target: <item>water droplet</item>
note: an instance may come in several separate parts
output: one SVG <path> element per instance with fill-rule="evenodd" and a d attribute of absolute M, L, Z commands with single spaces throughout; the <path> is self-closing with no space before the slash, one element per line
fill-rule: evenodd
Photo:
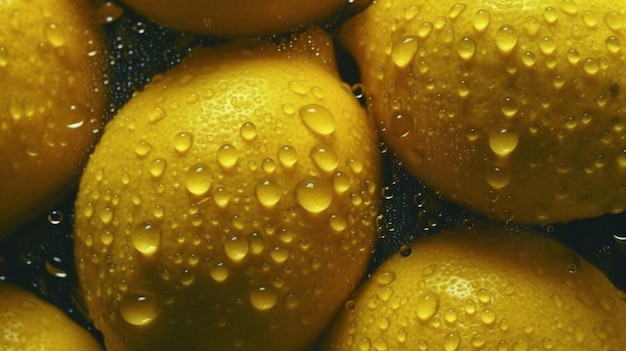
<path fill-rule="evenodd" d="M 270 256 L 274 261 L 275 262 L 280 264 L 285 262 L 289 257 L 289 250 L 283 247 L 277 246 L 271 250 L 270 255 Z"/>
<path fill-rule="evenodd" d="M 247 255 L 249 251 L 249 245 L 248 241 L 241 238 L 238 236 L 234 235 L 224 241 L 224 246 L 225 252 L 228 257 L 235 262 L 238 262 L 244 259 Z"/>
<path fill-rule="evenodd" d="M 513 98 L 510 97 L 506 97 L 503 102 L 501 109 L 502 112 L 506 117 L 511 118 L 513 117 L 517 114 L 518 110 L 518 105 L 517 101 Z"/>
<path fill-rule="evenodd" d="M 320 87 L 319 87 L 316 86 L 311 88 L 311 94 L 317 98 L 319 99 L 323 99 L 325 95 L 323 89 Z"/>
<path fill-rule="evenodd" d="M 294 81 L 295 82 L 290 82 L 288 85 L 291 91 L 299 95 L 306 95 L 307 91 L 306 87 L 302 84 Z"/>
<path fill-rule="evenodd" d="M 185 176 L 185 185 L 188 191 L 192 194 L 198 196 L 204 195 L 208 192 L 212 185 L 214 180 L 213 173 L 210 168 L 206 165 L 202 164 L 197 164 L 187 169 Z"/>
<path fill-rule="evenodd" d="M 598 72 L 600 68 L 597 60 L 596 60 L 592 58 L 588 58 L 584 60 L 583 61 L 582 66 L 584 71 L 588 74 L 590 75 L 594 75 Z"/>
<path fill-rule="evenodd" d="M 349 189 L 351 185 L 351 178 L 347 173 L 341 172 L 336 172 L 333 176 L 332 180 L 333 188 L 339 193 L 343 193 Z"/>
<path fill-rule="evenodd" d="M 459 95 L 459 96 L 463 98 L 468 96 L 470 92 L 470 86 L 469 82 L 465 80 L 460 80 L 457 86 L 457 91 Z"/>
<path fill-rule="evenodd" d="M 443 315 L 445 321 L 451 324 L 455 323 L 458 319 L 458 313 L 456 310 L 452 309 L 449 309 L 445 311 Z"/>
<path fill-rule="evenodd" d="M 112 220 L 114 215 L 113 210 L 109 207 L 105 207 L 100 214 L 100 220 L 105 224 L 109 224 Z"/>
<path fill-rule="evenodd" d="M 167 163 L 165 159 L 159 158 L 157 158 L 152 161 L 149 166 L 149 171 L 152 176 L 156 178 L 162 176 L 165 171 L 167 167 Z"/>
<path fill-rule="evenodd" d="M 497 31 L 495 36 L 496 44 L 498 48 L 502 53 L 507 54 L 511 52 L 516 46 L 518 41 L 518 37 L 517 32 L 513 27 L 507 25 L 500 27 Z"/>
<path fill-rule="evenodd" d="M 143 157 L 147 156 L 152 150 L 152 146 L 148 143 L 144 141 L 140 141 L 135 147 L 135 151 L 138 156 Z"/>
<path fill-rule="evenodd" d="M 492 151 L 496 154 L 500 156 L 506 156 L 515 150 L 518 144 L 519 139 L 518 134 L 506 128 L 501 128 L 490 133 L 489 138 L 489 145 Z"/>
<path fill-rule="evenodd" d="M 412 254 L 412 250 L 410 246 L 408 245 L 402 245 L 399 250 L 400 255 L 403 257 L 407 257 L 411 255 Z"/>
<path fill-rule="evenodd" d="M 255 139 L 257 136 L 257 128 L 255 124 L 251 122 L 246 122 L 241 125 L 241 126 L 239 131 L 242 138 L 247 141 L 251 141 Z"/>
<path fill-rule="evenodd" d="M 605 43 L 608 51 L 614 54 L 619 53 L 621 50 L 621 42 L 619 38 L 615 36 L 612 36 L 608 37 Z"/>
<path fill-rule="evenodd" d="M 341 232 L 347 228 L 348 224 L 348 222 L 345 216 L 341 215 L 334 214 L 329 217 L 329 223 L 332 229 L 336 232 Z"/>
<path fill-rule="evenodd" d="M 422 294 L 418 297 L 416 309 L 416 313 L 419 320 L 423 321 L 427 321 L 431 319 L 435 315 L 438 310 L 439 306 L 439 296 L 434 293 L 428 292 Z"/>
<path fill-rule="evenodd" d="M 190 148 L 193 142 L 193 137 L 191 133 L 184 132 L 180 132 L 174 137 L 173 144 L 176 151 L 180 153 L 184 153 L 188 151 Z"/>
<path fill-rule="evenodd" d="M 551 6 L 544 9 L 544 11 L 543 16 L 547 23 L 552 24 L 556 22 L 558 18 L 558 10 Z"/>
<path fill-rule="evenodd" d="M 237 164 L 238 160 L 238 151 L 236 147 L 230 144 L 222 144 L 218 149 L 216 155 L 217 160 L 220 165 L 225 168 L 229 169 L 233 167 Z"/>
<path fill-rule="evenodd" d="M 508 171 L 501 167 L 489 167 L 485 175 L 485 178 L 488 184 L 495 189 L 501 189 L 507 186 L 510 180 L 510 176 Z"/>
<path fill-rule="evenodd" d="M 61 47 L 65 45 L 67 39 L 67 35 L 63 28 L 53 23 L 49 23 L 44 29 L 44 33 L 45 37 L 49 44 L 50 44 L 54 47 Z"/>
<path fill-rule="evenodd" d="M 158 250 L 161 240 L 161 230 L 159 226 L 155 224 L 148 222 L 143 222 L 135 226 L 135 227 L 131 233 L 131 241 L 136 250 L 140 252 L 145 255 L 150 255 L 154 253 Z"/>
<path fill-rule="evenodd" d="M 228 205 L 230 201 L 230 195 L 228 191 L 225 187 L 221 186 L 214 188 L 213 195 L 213 197 L 214 201 L 218 207 L 222 208 L 226 208 Z"/>
<path fill-rule="evenodd" d="M 419 44 L 417 38 L 412 36 L 408 36 L 398 40 L 393 43 L 391 51 L 391 58 L 393 62 L 397 67 L 402 68 L 406 67 L 410 63 L 417 52 Z"/>
<path fill-rule="evenodd" d="M 546 37 L 548 36 L 541 38 L 538 45 L 541 52 L 546 55 L 551 55 L 555 52 L 556 48 L 556 41 L 551 37 Z"/>
<path fill-rule="evenodd" d="M 48 215 L 47 220 L 48 218 L 48 223 L 52 225 L 58 225 L 62 223 L 64 217 L 62 212 L 57 210 L 52 210 Z"/>
<path fill-rule="evenodd" d="M 453 5 L 452 5 L 449 12 L 449 16 L 451 19 L 455 19 L 456 18 L 465 10 L 466 6 L 465 4 L 461 3 L 457 3 Z"/>
<path fill-rule="evenodd" d="M 276 305 L 278 299 L 278 295 L 274 288 L 268 287 L 263 286 L 263 287 L 256 288 L 249 290 L 249 295 L 250 301 L 254 308 L 258 310 L 263 311 L 268 310 L 272 308 Z"/>
<path fill-rule="evenodd" d="M 455 331 L 449 333 L 444 336 L 444 342 L 443 346 L 445 351 L 457 351 L 460 344 L 461 338 L 459 332 Z"/>
<path fill-rule="evenodd" d="M 280 185 L 275 181 L 271 179 L 264 179 L 259 182 L 256 187 L 256 196 L 258 200 L 263 206 L 267 208 L 271 208 L 277 204 L 281 200 L 282 191 Z"/>
<path fill-rule="evenodd" d="M 312 131 L 320 135 L 325 136 L 331 135 L 335 130 L 335 118 L 333 114 L 323 106 L 316 104 L 310 104 L 304 106 L 299 109 L 300 116 L 305 125 Z"/>
<path fill-rule="evenodd" d="M 154 123 L 155 123 L 161 120 L 166 116 L 166 112 L 162 107 L 158 106 L 157 106 L 148 114 L 148 118 L 149 122 Z"/>
<path fill-rule="evenodd" d="M 459 55 L 463 60 L 468 61 L 472 59 L 476 51 L 476 42 L 472 38 L 468 37 L 464 37 L 459 40 L 457 47 L 457 51 Z"/>
<path fill-rule="evenodd" d="M 566 55 L 567 60 L 572 64 L 578 64 L 580 61 L 581 57 L 580 53 L 577 50 L 573 49 L 569 49 Z"/>
<path fill-rule="evenodd" d="M 615 11 L 610 11 L 604 16 L 604 21 L 608 28 L 615 31 L 619 31 L 624 28 L 625 23 L 623 15 Z"/>
<path fill-rule="evenodd" d="M 339 163 L 339 159 L 337 153 L 333 149 L 327 148 L 320 146 L 315 146 L 311 151 L 311 156 L 316 165 L 321 169 L 327 172 L 332 172 L 338 167 Z"/>
<path fill-rule="evenodd" d="M 137 294 L 133 295 L 127 296 L 122 300 L 120 311 L 122 318 L 130 324 L 138 326 L 146 325 L 153 321 L 157 316 L 159 312 L 158 305 L 155 298 L 141 294 Z"/>
<path fill-rule="evenodd" d="M 490 325 L 494 323 L 496 319 L 496 315 L 494 311 L 490 309 L 486 309 L 480 312 L 480 320 L 485 324 Z"/>
<path fill-rule="evenodd" d="M 307 177 L 298 184 L 295 191 L 298 203 L 306 210 L 313 213 L 318 213 L 324 211 L 331 205 L 333 198 L 333 193 L 330 187 L 323 179 L 316 177 Z"/>
<path fill-rule="evenodd" d="M 429 22 L 424 22 L 418 27 L 417 31 L 418 37 L 423 39 L 427 37 L 431 32 L 433 28 L 433 23 Z M 414 44 L 410 44 L 413 45 L 418 46 L 417 40 Z M 413 50 L 409 47 L 409 52 Z"/>
<path fill-rule="evenodd" d="M 484 32 L 488 26 L 490 22 L 490 13 L 487 11 L 482 9 L 477 11 L 472 20 L 472 22 L 474 29 L 478 32 Z"/>
<path fill-rule="evenodd" d="M 525 51 L 521 58 L 522 62 L 525 66 L 529 68 L 534 66 L 536 62 L 536 57 L 534 53 L 529 51 Z"/>
<path fill-rule="evenodd" d="M 403 138 L 409 135 L 413 130 L 415 126 L 415 122 L 411 115 L 407 114 L 400 113 L 393 116 L 392 117 L 389 122 L 389 131 L 393 136 Z"/>
<path fill-rule="evenodd" d="M 298 159 L 298 155 L 296 150 L 293 146 L 287 145 L 285 145 L 280 148 L 278 152 L 278 159 L 281 164 L 286 167 L 289 168 L 293 167 L 296 163 Z"/>
<path fill-rule="evenodd" d="M 225 281 L 229 276 L 229 271 L 228 266 L 221 262 L 213 266 L 210 270 L 210 275 L 213 280 L 218 283 Z"/>
<path fill-rule="evenodd" d="M 99 24 L 105 24 L 110 23 L 114 21 L 123 15 L 124 11 L 122 8 L 111 2 L 106 2 L 97 9 L 96 17 Z"/>
<path fill-rule="evenodd" d="M 8 65 L 10 58 L 9 51 L 5 47 L 1 46 L 0 47 L 0 68 L 6 67 Z"/>

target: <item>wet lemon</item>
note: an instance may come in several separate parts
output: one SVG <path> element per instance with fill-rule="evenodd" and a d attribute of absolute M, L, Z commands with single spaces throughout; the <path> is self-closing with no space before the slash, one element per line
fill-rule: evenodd
<path fill-rule="evenodd" d="M 412 245 L 410 256 L 396 254 L 383 263 L 359 289 L 331 326 L 323 344 L 322 350 L 549 350 L 623 350 L 626 344 L 623 323 L 626 317 L 626 294 L 613 286 L 601 272 L 577 254 L 553 240 L 531 232 L 505 230 L 503 226 L 481 223 L 472 228 L 455 229 L 420 240 Z"/>
<path fill-rule="evenodd" d="M 68 184 L 77 174 L 101 126 L 104 104 L 102 69 L 102 42 L 98 28 L 93 23 L 90 9 L 84 1 L 60 1 L 33 0 L 29 1 L 0 1 L 0 17 L 4 19 L 0 25 L 0 163 L 0 238 L 6 235 L 31 218 L 51 206 L 67 192 Z"/>
<path fill-rule="evenodd" d="M 260 1 L 238 0 L 225 2 L 213 0 L 207 1 L 198 0 L 188 1 L 183 5 L 173 0 L 148 1 L 144 0 L 124 0 L 124 2 L 134 9 L 157 22 L 180 30 L 203 34 L 228 37 L 246 35 L 264 35 L 289 32 L 323 20 L 328 20 L 331 16 L 347 6 L 353 6 L 354 1 L 342 0 L 302 1 L 295 0 L 281 1 Z"/>
<path fill-rule="evenodd" d="M 424 180 L 444 196 L 495 218 L 532 223 L 562 222 L 623 211 L 626 205 L 626 102 L 624 91 L 626 76 L 623 72 L 626 35 L 626 16 L 622 8 L 610 1 L 441 1 L 437 2 L 380 0 L 348 22 L 342 30 L 342 40 L 360 66 L 372 113 L 379 121 L 384 139 L 416 176 Z"/>
<path fill-rule="evenodd" d="M 75 253 L 83 296 L 96 327 L 104 333 L 107 350 L 299 350 L 313 342 L 365 271 L 377 236 L 375 218 L 378 210 L 380 153 L 373 124 L 347 86 L 341 83 L 335 71 L 330 40 L 318 30 L 278 44 L 242 40 L 212 49 L 196 48 L 183 63 L 155 79 L 124 106 L 106 129 L 83 174 L 75 209 Z"/>
<path fill-rule="evenodd" d="M 8 351 L 19 350 L 79 351 L 102 350 L 99 344 L 88 331 L 76 324 L 58 308 L 48 303 L 29 292 L 5 282 L 0 282 L 0 349 Z"/>

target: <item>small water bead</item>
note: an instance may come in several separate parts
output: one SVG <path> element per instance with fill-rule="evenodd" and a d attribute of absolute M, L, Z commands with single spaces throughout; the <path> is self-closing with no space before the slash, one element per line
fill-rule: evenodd
<path fill-rule="evenodd" d="M 249 291 L 249 298 L 252 305 L 255 309 L 262 311 L 268 310 L 274 307 L 278 300 L 278 294 L 274 288 L 268 286 L 268 287 L 263 286 L 263 287 L 254 288 Z"/>
<path fill-rule="evenodd" d="M 479 315 L 482 322 L 487 325 L 490 325 L 494 323 L 496 319 L 496 315 L 494 311 L 490 309 L 486 309 L 482 311 L 481 311 Z"/>
<path fill-rule="evenodd" d="M 466 80 L 460 80 L 457 86 L 457 91 L 459 95 L 459 96 L 463 98 L 468 96 L 471 91 L 469 82 Z"/>
<path fill-rule="evenodd" d="M 216 155 L 217 162 L 223 167 L 227 169 L 231 169 L 233 167 L 237 164 L 239 155 L 236 147 L 230 144 L 222 144 L 218 149 Z"/>
<path fill-rule="evenodd" d="M 127 296 L 122 300 L 120 308 L 120 313 L 123 319 L 131 325 L 140 326 L 149 324 L 159 315 L 159 308 L 156 299 L 148 295 L 140 294 L 132 294 L 134 295 Z"/>
<path fill-rule="evenodd" d="M 609 11 L 604 17 L 604 21 L 608 28 L 615 31 L 619 31 L 624 28 L 625 24 L 625 20 L 624 15 L 618 12 L 614 11 Z"/>
<path fill-rule="evenodd" d="M 279 184 L 275 180 L 269 179 L 264 179 L 259 182 L 256 187 L 256 196 L 258 200 L 263 206 L 267 208 L 271 208 L 275 206 L 280 200 L 282 195 L 282 190 Z"/>
<path fill-rule="evenodd" d="M 135 150 L 136 154 L 140 157 L 144 157 L 148 155 L 152 150 L 152 146 L 147 142 L 145 141 L 141 141 L 135 146 Z"/>
<path fill-rule="evenodd" d="M 461 3 L 457 3 L 453 5 L 452 5 L 449 12 L 449 16 L 451 19 L 455 19 L 456 18 L 465 10 L 466 6 L 465 4 Z"/>
<path fill-rule="evenodd" d="M 67 40 L 67 34 L 63 27 L 59 26 L 54 23 L 50 23 L 45 26 L 44 31 L 44 35 L 49 44 L 55 47 L 61 47 L 65 45 Z"/>
<path fill-rule="evenodd" d="M 312 213 L 318 213 L 324 211 L 331 205 L 333 198 L 333 193 L 331 187 L 323 179 L 316 177 L 307 177 L 298 184 L 295 191 L 297 201 L 304 209 Z"/>
<path fill-rule="evenodd" d="M 487 340 L 487 339 L 483 334 L 477 333 L 472 337 L 471 342 L 470 340 L 472 346 L 477 349 L 480 349 L 486 344 Z"/>
<path fill-rule="evenodd" d="M 285 262 L 289 257 L 290 253 L 288 249 L 280 246 L 275 246 L 270 252 L 270 256 L 275 263 L 281 264 Z"/>
<path fill-rule="evenodd" d="M 500 128 L 500 129 L 493 131 L 489 134 L 489 145 L 492 151 L 496 154 L 500 156 L 506 156 L 513 152 L 517 148 L 519 140 L 519 137 L 517 133 L 506 128 Z"/>
<path fill-rule="evenodd" d="M 190 133 L 184 132 L 180 132 L 175 135 L 175 136 L 173 140 L 173 145 L 176 151 L 180 153 L 184 153 L 188 151 L 190 148 L 193 142 L 193 135 Z"/>
<path fill-rule="evenodd" d="M 10 58 L 9 52 L 7 48 L 6 50 L 6 47 L 0 46 L 0 68 L 6 67 L 8 65 Z"/>
<path fill-rule="evenodd" d="M 206 194 L 210 189 L 213 183 L 214 179 L 213 172 L 207 165 L 203 164 L 196 164 L 188 169 L 185 174 L 185 180 L 184 180 L 186 188 L 190 193 L 196 196 L 202 196 Z"/>
<path fill-rule="evenodd" d="M 329 219 L 329 223 L 332 229 L 336 232 L 340 232 L 344 231 L 347 227 L 348 225 L 348 221 L 346 217 L 342 215 L 332 214 Z"/>
<path fill-rule="evenodd" d="M 121 17 L 124 13 L 123 9 L 117 5 L 111 2 L 107 2 L 97 8 L 96 17 L 99 24 L 105 24 L 110 23 Z"/>
<path fill-rule="evenodd" d="M 298 158 L 298 154 L 294 146 L 286 145 L 281 147 L 278 151 L 278 159 L 281 164 L 286 167 L 289 168 L 293 167 L 297 162 Z"/>
<path fill-rule="evenodd" d="M 103 232 L 102 230 L 100 237 L 100 241 L 106 246 L 110 245 L 113 242 L 114 236 L 111 230 L 104 230 Z"/>
<path fill-rule="evenodd" d="M 250 250 L 248 241 L 239 237 L 239 236 L 234 235 L 224 241 L 224 249 L 226 254 L 232 261 L 237 262 L 241 261 L 246 257 Z"/>
<path fill-rule="evenodd" d="M 339 193 L 343 193 L 350 189 L 352 181 L 351 177 L 346 173 L 340 171 L 335 173 L 334 173 L 332 178 L 332 182 L 334 190 Z"/>
<path fill-rule="evenodd" d="M 325 96 L 323 89 L 320 87 L 315 86 L 311 88 L 311 94 L 315 97 L 319 99 L 323 99 Z"/>
<path fill-rule="evenodd" d="M 338 167 L 339 163 L 339 158 L 336 152 L 332 149 L 320 146 L 315 146 L 311 151 L 311 156 L 316 165 L 321 169 L 327 172 L 332 172 Z"/>
<path fill-rule="evenodd" d="M 546 22 L 550 24 L 552 24 L 556 22 L 558 18 L 558 11 L 556 8 L 552 7 L 548 7 L 544 9 L 543 16 Z"/>
<path fill-rule="evenodd" d="M 298 95 L 305 95 L 307 94 L 307 90 L 306 86 L 298 82 L 294 81 L 288 84 L 288 86 L 290 90 Z"/>
<path fill-rule="evenodd" d="M 546 55 L 551 55 L 555 52 L 556 48 L 556 41 L 551 37 L 546 36 L 546 37 L 541 38 L 538 45 L 541 52 Z"/>
<path fill-rule="evenodd" d="M 522 62 L 525 66 L 529 68 L 533 67 L 536 63 L 536 57 L 534 53 L 529 51 L 525 51 L 527 52 L 524 52 L 521 58 Z"/>
<path fill-rule="evenodd" d="M 251 122 L 246 122 L 241 125 L 241 126 L 239 131 L 240 135 L 243 139 L 247 141 L 251 141 L 255 139 L 257 136 L 257 128 L 255 124 Z"/>
<path fill-rule="evenodd" d="M 229 276 L 229 271 L 228 266 L 221 262 L 219 262 L 210 269 L 209 273 L 211 277 L 215 282 L 220 283 L 226 280 Z"/>
<path fill-rule="evenodd" d="M 335 116 L 326 107 L 316 104 L 309 104 L 299 108 L 299 114 L 306 127 L 315 133 L 324 136 L 328 136 L 334 133 L 336 127 Z"/>
<path fill-rule="evenodd" d="M 581 59 L 581 55 L 580 54 L 577 50 L 573 49 L 569 49 L 566 55 L 568 62 L 575 65 L 579 63 Z"/>
<path fill-rule="evenodd" d="M 154 123 L 155 123 L 161 120 L 166 116 L 166 112 L 162 107 L 158 106 L 148 113 L 148 118 L 149 122 Z"/>
<path fill-rule="evenodd" d="M 393 116 L 389 121 L 389 132 L 395 137 L 403 138 L 409 135 L 411 131 L 413 131 L 415 127 L 415 122 L 412 116 L 408 114 L 402 113 L 398 113 Z"/>
<path fill-rule="evenodd" d="M 50 212 L 49 213 L 47 217 L 48 223 L 52 225 L 58 225 L 62 223 L 64 218 L 62 211 L 54 210 Z"/>
<path fill-rule="evenodd" d="M 459 332 L 458 331 L 454 331 L 449 333 L 444 336 L 444 341 L 443 345 L 445 351 L 454 351 L 458 350 L 461 341 L 461 337 Z"/>
<path fill-rule="evenodd" d="M 504 168 L 500 167 L 491 167 L 487 169 L 485 175 L 485 179 L 489 185 L 495 189 L 501 189 L 505 187 L 509 184 L 510 179 L 510 175 L 508 171 Z"/>
<path fill-rule="evenodd" d="M 472 38 L 468 37 L 462 37 L 457 44 L 457 52 L 463 60 L 468 61 L 473 58 L 476 51 L 476 42 Z"/>
<path fill-rule="evenodd" d="M 417 34 L 419 38 L 423 39 L 427 37 L 431 32 L 433 28 L 433 23 L 429 22 L 423 22 L 417 29 Z M 417 40 L 414 45 L 418 46 Z"/>
<path fill-rule="evenodd" d="M 500 27 L 497 31 L 495 36 L 496 44 L 498 48 L 503 54 L 507 54 L 513 51 L 516 46 L 518 42 L 518 35 L 516 30 L 510 26 L 507 25 Z"/>
<path fill-rule="evenodd" d="M 161 229 L 158 225 L 148 222 L 142 222 L 135 226 L 130 235 L 130 238 L 133 246 L 136 250 L 145 255 L 150 255 L 155 253 L 159 248 L 161 241 Z"/>
<path fill-rule="evenodd" d="M 427 321 L 434 317 L 438 310 L 439 306 L 439 296 L 434 293 L 428 292 L 420 295 L 417 301 L 416 312 L 417 316 L 420 321 Z"/>
<path fill-rule="evenodd" d="M 574 15 L 578 13 L 578 7 L 575 1 L 576 0 L 564 0 L 560 5 L 560 9 L 565 13 L 569 15 Z"/>
<path fill-rule="evenodd" d="M 509 97 L 505 97 L 505 99 L 504 99 L 501 107 L 501 111 L 506 117 L 510 118 L 514 117 L 517 114 L 519 107 L 517 102 L 515 98 Z"/>
<path fill-rule="evenodd" d="M 248 236 L 249 250 L 252 254 L 257 255 L 263 252 L 267 246 L 267 243 L 264 236 L 261 234 L 257 232 L 253 232 Z"/>
<path fill-rule="evenodd" d="M 112 221 L 114 214 L 113 210 L 109 207 L 105 207 L 100 214 L 100 219 L 104 224 L 108 224 Z"/>
<path fill-rule="evenodd" d="M 152 161 L 149 166 L 149 171 L 152 176 L 156 178 L 162 176 L 165 171 L 167 167 L 167 163 L 165 159 L 159 158 L 157 158 Z"/>
<path fill-rule="evenodd" d="M 477 32 L 481 33 L 485 31 L 489 25 L 490 21 L 490 12 L 482 9 L 476 12 L 472 20 L 472 24 L 474 28 Z"/>
<path fill-rule="evenodd" d="M 584 60 L 583 61 L 582 65 L 584 72 L 590 75 L 595 75 L 599 70 L 600 69 L 599 64 L 597 60 L 592 58 L 588 58 Z"/>
<path fill-rule="evenodd" d="M 443 315 L 445 321 L 451 324 L 455 323 L 458 319 L 458 313 L 456 310 L 452 309 L 449 309 L 445 311 Z"/>
<path fill-rule="evenodd" d="M 412 36 L 410 36 L 395 42 L 392 47 L 391 54 L 391 58 L 393 62 L 397 67 L 402 68 L 406 67 L 410 63 L 412 62 L 418 50 L 419 46 L 418 39 Z"/>

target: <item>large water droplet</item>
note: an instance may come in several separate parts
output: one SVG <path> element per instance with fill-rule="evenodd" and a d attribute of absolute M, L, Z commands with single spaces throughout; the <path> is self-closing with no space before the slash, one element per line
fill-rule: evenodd
<path fill-rule="evenodd" d="M 159 312 L 158 305 L 155 298 L 141 294 L 136 294 L 134 295 L 126 296 L 122 301 L 120 309 L 120 313 L 123 319 L 127 321 L 130 324 L 138 326 L 146 325 L 153 321 L 157 316 Z"/>
<path fill-rule="evenodd" d="M 400 39 L 394 42 L 392 46 L 391 53 L 391 57 L 392 61 L 397 67 L 402 68 L 406 67 L 410 63 L 417 52 L 418 48 L 418 39 L 412 36 L 408 36 Z"/>
<path fill-rule="evenodd" d="M 496 154 L 500 156 L 506 156 L 515 150 L 518 144 L 519 139 L 518 134 L 506 128 L 501 128 L 490 133 L 489 138 L 489 145 L 492 151 Z"/>
<path fill-rule="evenodd" d="M 449 333 L 444 336 L 444 342 L 443 346 L 445 351 L 454 351 L 458 350 L 460 343 L 461 339 L 460 334 L 458 331 L 454 331 Z"/>
<path fill-rule="evenodd" d="M 620 52 L 622 47 L 621 42 L 619 38 L 615 36 L 611 36 L 609 37 L 608 37 L 605 43 L 608 51 L 614 54 L 616 54 Z"/>
<path fill-rule="evenodd" d="M 256 196 L 258 200 L 264 207 L 269 208 L 273 207 L 279 202 L 281 198 L 282 192 L 280 185 L 274 180 L 270 179 L 264 179 L 259 182 L 256 187 Z"/>
<path fill-rule="evenodd" d="M 297 162 L 298 158 L 298 154 L 294 146 L 286 145 L 281 147 L 278 151 L 278 159 L 281 164 L 286 167 L 289 168 L 293 167 Z"/>
<path fill-rule="evenodd" d="M 236 147 L 232 145 L 228 144 L 222 144 L 218 149 L 216 155 L 217 160 L 220 165 L 225 168 L 229 169 L 233 167 L 237 164 L 238 160 L 238 151 Z"/>
<path fill-rule="evenodd" d="M 305 125 L 312 131 L 318 134 L 325 136 L 331 135 L 335 130 L 336 127 L 335 122 L 335 118 L 331 111 L 323 106 L 316 104 L 310 104 L 304 106 L 299 109 L 300 116 Z"/>
<path fill-rule="evenodd" d="M 184 153 L 188 151 L 190 148 L 193 142 L 193 137 L 191 133 L 183 132 L 176 134 L 173 141 L 173 145 L 176 151 L 180 153 Z"/>
<path fill-rule="evenodd" d="M 298 203 L 306 210 L 313 213 L 318 213 L 324 211 L 331 205 L 333 198 L 333 193 L 330 186 L 322 179 L 317 177 L 307 177 L 298 184 L 295 191 Z"/>
<path fill-rule="evenodd" d="M 332 172 L 338 167 L 339 163 L 339 158 L 337 154 L 333 149 L 325 147 L 319 146 L 315 146 L 311 151 L 311 156 L 316 165 L 321 169 L 327 172 Z"/>
<path fill-rule="evenodd" d="M 254 308 L 261 311 L 268 310 L 275 306 L 278 299 L 278 294 L 273 287 L 265 287 L 254 288 L 249 291 L 249 295 L 250 301 Z"/>
<path fill-rule="evenodd" d="M 416 309 L 416 313 L 419 320 L 423 321 L 427 321 L 434 317 L 439 307 L 439 296 L 434 293 L 428 292 L 422 294 L 418 297 Z"/>
<path fill-rule="evenodd" d="M 214 281 L 219 283 L 225 281 L 229 276 L 229 271 L 228 266 L 221 262 L 211 267 L 210 272 L 209 272 L 211 277 Z"/>
<path fill-rule="evenodd" d="M 459 40 L 457 47 L 457 52 L 463 60 L 468 61 L 472 59 L 476 51 L 476 42 L 472 38 L 468 37 L 464 37 Z"/>
<path fill-rule="evenodd" d="M 247 141 L 251 141 L 255 139 L 257 136 L 257 128 L 255 124 L 251 122 L 246 122 L 241 125 L 241 126 L 239 131 L 242 138 Z"/>
<path fill-rule="evenodd" d="M 484 32 L 485 30 L 488 26 L 490 22 L 490 13 L 487 11 L 482 9 L 477 11 L 472 20 L 472 22 L 474 29 L 478 32 Z"/>
<path fill-rule="evenodd" d="M 161 240 L 161 230 L 159 226 L 155 224 L 148 222 L 143 222 L 135 226 L 130 235 L 131 241 L 136 250 L 140 252 L 145 255 L 150 255 L 154 253 L 158 250 Z"/>
<path fill-rule="evenodd" d="M 491 167 L 487 169 L 485 174 L 485 178 L 488 184 L 495 189 L 499 189 L 503 188 L 507 186 L 510 180 L 510 176 L 509 172 L 505 168 L 499 167 Z"/>
<path fill-rule="evenodd" d="M 214 180 L 213 173 L 210 168 L 206 165 L 202 164 L 197 164 L 187 169 L 184 182 L 187 189 L 191 194 L 198 196 L 204 195 L 208 192 L 212 185 Z"/>
<path fill-rule="evenodd" d="M 499 28 L 496 33 L 495 37 L 496 41 L 496 44 L 498 48 L 502 53 L 507 54 L 511 52 L 516 46 L 518 41 L 517 31 L 511 26 L 506 25 Z"/>
<path fill-rule="evenodd" d="M 235 262 L 238 262 L 244 259 L 247 255 L 249 251 L 249 245 L 248 241 L 235 235 L 234 235 L 224 241 L 224 246 L 225 252 L 228 257 Z"/>

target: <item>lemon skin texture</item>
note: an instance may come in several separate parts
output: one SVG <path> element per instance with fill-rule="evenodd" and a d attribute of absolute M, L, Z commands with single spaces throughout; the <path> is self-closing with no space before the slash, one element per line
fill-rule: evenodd
<path fill-rule="evenodd" d="M 340 10 L 353 4 L 346 0 L 328 0 L 312 1 L 284 0 L 280 1 L 274 0 L 236 0 L 232 1 L 200 0 L 187 1 L 183 4 L 173 0 L 159 0 L 155 1 L 139 0 L 123 0 L 126 4 L 138 12 L 160 24 L 180 30 L 200 34 L 227 37 L 250 35 L 265 35 L 290 32 L 327 19 Z"/>
<path fill-rule="evenodd" d="M 28 1 L 0 1 L 0 17 L 4 19 L 0 25 L 0 162 L 0 238 L 5 237 L 29 219 L 52 206 L 68 191 L 68 184 L 76 177 L 101 126 L 105 103 L 102 73 L 102 56 L 103 44 L 99 29 L 93 22 L 91 10 L 84 1 L 59 1 L 32 0 Z"/>
<path fill-rule="evenodd" d="M 380 187 L 380 157 L 374 124 L 335 71 L 330 38 L 317 30 L 278 44 L 245 40 L 210 49 L 197 47 L 181 64 L 155 79 L 125 105 L 108 125 L 83 174 L 75 207 L 75 252 L 82 294 L 96 327 L 103 332 L 108 350 L 294 350 L 299 350 L 311 345 L 364 273 L 377 237 L 375 220 L 378 210 Z"/>
<path fill-rule="evenodd" d="M 398 1 L 380 0 L 342 27 L 341 41 L 355 57 L 360 68 L 371 111 L 378 121 L 383 138 L 417 177 L 425 181 L 444 196 L 493 218 L 528 223 L 564 222 L 624 211 L 626 204 L 626 154 L 624 48 L 626 30 L 623 11 L 611 1 L 438 1 Z"/>
<path fill-rule="evenodd" d="M 324 339 L 323 350 L 613 350 L 624 350 L 626 344 L 623 323 L 626 313 L 626 294 L 613 286 L 604 274 L 577 254 L 551 239 L 532 232 L 520 231 L 507 231 L 502 224 L 478 223 L 472 228 L 452 229 L 412 243 L 410 256 L 403 256 L 399 253 L 389 258 L 362 284 L 331 326 Z"/>
<path fill-rule="evenodd" d="M 7 351 L 30 350 L 65 351 L 88 351 L 103 350 L 100 345 L 87 330 L 75 323 L 57 307 L 18 287 L 6 282 L 0 282 L 0 349 Z"/>

